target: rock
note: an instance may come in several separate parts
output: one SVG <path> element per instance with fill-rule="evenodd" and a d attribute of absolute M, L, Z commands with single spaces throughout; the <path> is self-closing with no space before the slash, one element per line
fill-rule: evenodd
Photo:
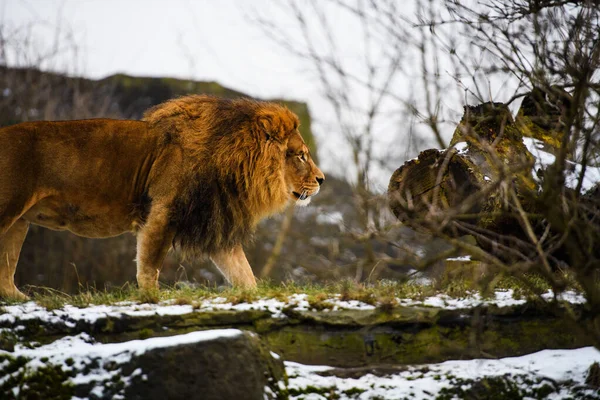
<path fill-rule="evenodd" d="M 198 331 L 180 335 L 119 343 L 97 344 L 91 336 L 84 334 L 63 338 L 45 346 L 29 349 L 23 347 L 13 352 L 0 352 L 0 398 L 5 399 L 68 399 L 73 397 L 93 399 L 141 399 L 146 400 L 161 399 L 255 399 L 259 400 L 286 398 L 280 388 L 286 385 L 284 367 L 281 359 L 267 350 L 256 334 L 235 329 Z"/>
<path fill-rule="evenodd" d="M 596 389 L 600 389 L 600 365 L 598 362 L 594 362 L 590 367 L 588 371 L 588 374 L 585 381 L 586 385 L 590 386 Z"/>
<path fill-rule="evenodd" d="M 275 314 L 263 309 L 243 310 L 193 311 L 189 306 L 189 313 L 166 315 L 147 309 L 138 311 L 138 315 L 118 315 L 113 311 L 103 318 L 69 308 L 44 312 L 32 303 L 11 307 L 4 315 L 0 309 L 0 348 L 15 356 L 24 355 L 13 349 L 36 347 L 35 343 L 68 342 L 68 338 L 77 338 L 84 343 L 113 343 L 102 348 L 114 354 L 127 351 L 133 344 L 140 345 L 152 342 L 136 340 L 152 337 L 169 345 L 178 341 L 190 331 L 205 331 L 235 327 L 258 334 L 267 346 L 287 361 L 339 367 L 361 367 L 381 364 L 402 365 L 444 361 L 454 359 L 471 359 L 492 355 L 496 357 L 511 357 L 535 352 L 543 349 L 574 348 L 592 345 L 594 339 L 584 334 L 594 323 L 585 304 L 552 305 L 542 301 L 518 301 L 513 305 L 498 306 L 473 303 L 441 296 L 427 306 L 423 304 L 410 304 L 387 307 L 368 307 L 364 309 L 343 309 L 305 310 L 289 307 Z M 570 315 L 578 315 L 578 324 L 582 329 L 573 329 L 571 317 L 565 318 L 568 309 Z M 42 357 L 44 347 L 28 352 L 27 357 Z M 495 293 L 499 300 L 512 296 L 509 291 Z M 93 344 L 89 350 L 98 353 L 98 344 Z M 81 352 L 68 357 L 77 358 Z M 0 378 L 3 373 L 0 360 Z"/>
<path fill-rule="evenodd" d="M 283 362 L 273 357 L 255 334 L 240 331 L 235 337 L 218 337 L 212 340 L 172 347 L 160 348 L 134 358 L 130 364 L 122 369 L 126 375 L 140 367 L 148 379 L 135 378 L 125 392 L 125 398 L 133 400 L 149 400 L 178 399 L 187 400 L 198 398 L 205 400 L 236 399 L 251 399 L 278 398 L 274 394 L 278 387 L 278 383 L 284 376 Z M 271 386 L 270 391 L 264 388 Z"/>

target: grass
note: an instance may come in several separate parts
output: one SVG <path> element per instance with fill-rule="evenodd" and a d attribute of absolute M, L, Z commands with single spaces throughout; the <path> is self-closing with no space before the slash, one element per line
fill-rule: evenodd
<path fill-rule="evenodd" d="M 223 298 L 228 302 L 235 304 L 251 302 L 263 298 L 272 298 L 283 301 L 295 294 L 305 294 L 309 302 L 317 308 L 334 295 L 339 294 L 342 300 L 358 300 L 373 304 L 380 298 L 387 297 L 402 296 L 407 293 L 417 294 L 425 296 L 435 292 L 429 287 L 408 287 L 413 285 L 402 283 L 393 283 L 387 282 L 368 286 L 344 281 L 336 284 L 308 284 L 284 283 L 276 285 L 269 282 L 261 282 L 256 289 L 229 288 L 181 285 L 162 287 L 160 291 L 142 291 L 131 285 L 109 290 L 99 290 L 91 288 L 87 288 L 76 294 L 68 294 L 47 288 L 37 287 L 30 287 L 28 291 L 33 300 L 39 304 L 49 309 L 56 309 L 68 304 L 78 307 L 83 307 L 93 304 L 115 304 L 123 302 L 150 303 L 156 303 L 168 300 L 175 304 L 182 305 L 192 305 L 205 299 Z M 17 301 L 11 301 L 6 304 L 20 303 Z"/>
<path fill-rule="evenodd" d="M 257 288 L 253 290 L 238 288 L 206 287 L 181 284 L 166 287 L 153 291 L 142 291 L 129 284 L 117 289 L 101 290 L 90 288 L 83 288 L 79 293 L 71 295 L 47 288 L 33 287 L 29 290 L 34 301 L 50 310 L 62 308 L 66 303 L 77 307 L 85 307 L 91 304 L 102 304 L 109 305 L 123 302 L 146 303 L 157 303 L 169 300 L 172 304 L 197 306 L 201 301 L 219 297 L 234 304 L 253 302 L 262 298 L 271 298 L 283 301 L 295 294 L 305 294 L 312 308 L 321 309 L 330 307 L 328 300 L 337 295 L 340 300 L 356 300 L 369 304 L 376 304 L 385 309 L 392 309 L 397 303 L 396 298 L 420 300 L 441 293 L 454 297 L 464 297 L 471 293 L 479 291 L 484 296 L 492 294 L 495 289 L 513 289 L 516 297 L 523 298 L 534 297 L 551 289 L 542 278 L 532 275 L 519 278 L 505 277 L 498 277 L 486 283 L 485 287 L 462 278 L 444 279 L 431 285 L 420 285 L 408 282 L 380 281 L 373 284 L 358 284 L 348 280 L 327 284 L 306 284 L 290 283 L 274 284 L 270 282 L 260 282 Z M 569 288 L 577 289 L 575 284 L 567 279 Z"/>

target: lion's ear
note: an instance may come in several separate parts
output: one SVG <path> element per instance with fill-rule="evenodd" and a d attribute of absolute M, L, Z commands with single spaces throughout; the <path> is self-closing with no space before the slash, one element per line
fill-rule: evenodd
<path fill-rule="evenodd" d="M 256 120 L 257 130 L 268 140 L 283 141 L 284 137 L 284 131 L 281 119 L 277 114 L 273 113 L 265 113 L 258 116 Z"/>

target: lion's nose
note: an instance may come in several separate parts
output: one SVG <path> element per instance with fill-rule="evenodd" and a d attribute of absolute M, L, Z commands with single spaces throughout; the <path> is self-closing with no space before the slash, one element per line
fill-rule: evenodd
<path fill-rule="evenodd" d="M 323 185 L 322 184 L 324 180 L 324 178 L 322 177 L 320 178 L 316 178 L 316 182 L 317 181 L 319 185 Z"/>

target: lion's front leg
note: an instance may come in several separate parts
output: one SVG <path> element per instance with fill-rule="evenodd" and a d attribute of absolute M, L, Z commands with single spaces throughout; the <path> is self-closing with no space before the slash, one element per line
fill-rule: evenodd
<path fill-rule="evenodd" d="M 153 205 L 147 220 L 137 235 L 137 280 L 139 288 L 145 290 L 158 288 L 158 278 L 165 257 L 171 247 L 174 236 L 174 232 L 169 226 L 169 213 L 167 207 L 157 205 Z"/>
<path fill-rule="evenodd" d="M 256 280 L 252 270 L 241 245 L 238 245 L 231 250 L 228 250 L 215 254 L 210 257 L 213 262 L 226 278 L 228 282 L 234 286 L 238 286 L 250 288 L 256 287 Z"/>

